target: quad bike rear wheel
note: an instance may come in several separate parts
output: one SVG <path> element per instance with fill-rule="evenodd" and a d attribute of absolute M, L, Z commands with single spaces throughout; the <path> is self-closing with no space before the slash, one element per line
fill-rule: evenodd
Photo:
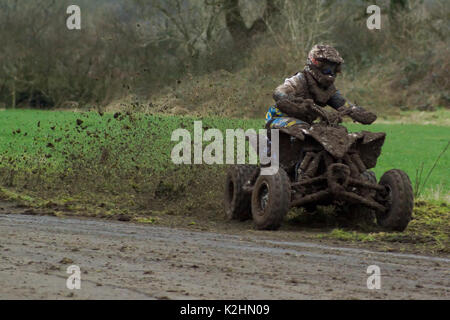
<path fill-rule="evenodd" d="M 244 221 L 251 218 L 251 212 L 250 208 L 251 200 L 251 193 L 245 191 L 244 187 L 255 174 L 258 169 L 257 165 L 235 165 L 228 170 L 227 175 L 225 189 L 225 212 L 228 219 Z"/>
<path fill-rule="evenodd" d="M 260 175 L 257 180 L 253 189 L 251 203 L 253 220 L 256 228 L 260 230 L 275 230 L 279 228 L 286 214 L 290 208 L 291 194 L 289 177 L 283 169 L 279 168 L 278 172 L 273 175 Z"/>
<path fill-rule="evenodd" d="M 407 174 L 401 170 L 395 169 L 386 172 L 381 178 L 379 183 L 386 187 L 388 193 L 387 196 L 387 204 L 388 210 L 384 213 L 377 213 L 377 223 L 384 228 L 389 229 L 387 230 L 401 231 L 405 230 L 410 220 L 411 220 L 414 203 L 413 189 L 412 188 L 411 182 Z"/>

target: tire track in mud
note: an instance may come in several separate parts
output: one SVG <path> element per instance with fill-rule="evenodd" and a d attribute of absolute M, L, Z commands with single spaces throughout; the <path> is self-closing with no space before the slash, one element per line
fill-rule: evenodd
<path fill-rule="evenodd" d="M 397 299 L 448 299 L 450 295 L 450 258 L 409 254 L 376 252 L 365 249 L 334 247 L 316 243 L 269 240 L 255 235 L 244 236 L 192 231 L 109 221 L 9 214 L 0 216 L 0 298 L 84 298 L 191 299 L 372 299 L 392 298 Z M 82 271 L 82 290 L 70 291 L 64 286 L 67 278 L 66 267 L 71 264 L 79 265 Z M 368 275 L 366 271 L 369 265 L 378 265 L 381 270 L 382 288 L 378 290 L 368 290 L 366 284 Z"/>

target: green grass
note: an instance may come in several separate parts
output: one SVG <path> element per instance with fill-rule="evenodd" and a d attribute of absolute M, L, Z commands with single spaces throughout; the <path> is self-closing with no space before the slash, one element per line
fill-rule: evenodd
<path fill-rule="evenodd" d="M 415 110 L 411 111 L 401 111 L 393 110 L 398 112 L 398 114 L 381 115 L 377 122 L 379 123 L 400 124 L 417 124 L 421 125 L 426 124 L 430 124 L 442 126 L 450 126 L 450 110 L 445 108 L 438 108 L 433 111 L 419 111 Z"/>
<path fill-rule="evenodd" d="M 363 242 L 383 244 L 388 250 L 391 244 L 401 244 L 413 246 L 415 250 L 426 253 L 434 252 L 437 253 L 449 253 L 450 249 L 449 244 L 450 226 L 448 222 L 450 218 L 450 209 L 447 203 L 435 201 L 416 201 L 412 220 L 405 231 L 401 232 L 380 232 L 376 226 L 366 226 L 367 230 L 364 232 L 347 228 L 338 227 L 327 233 L 321 233 L 316 236 L 319 238 L 334 239 L 351 242 Z"/>
<path fill-rule="evenodd" d="M 376 124 L 369 126 L 365 126 L 353 124 L 347 125 L 351 131 L 366 130 L 372 131 L 387 132 L 386 140 L 382 152 L 374 171 L 379 179 L 385 171 L 394 168 L 402 169 L 409 175 L 414 186 L 416 178 L 416 170 L 424 164 L 424 176 L 428 173 L 438 156 L 446 146 L 450 140 L 450 127 L 429 125 L 403 124 Z M 425 187 L 425 195 L 431 196 L 439 191 L 442 196 L 448 195 L 450 188 L 450 151 L 447 151 L 441 158 L 432 173 Z"/>
<path fill-rule="evenodd" d="M 0 112 L 0 185 L 32 196 L 36 199 L 62 199 L 64 203 L 68 199 L 93 205 L 111 203 L 108 207 L 112 209 L 143 210 L 161 210 L 182 203 L 185 213 L 195 212 L 201 205 L 215 212 L 220 204 L 217 200 L 222 189 L 224 166 L 188 165 L 174 165 L 170 157 L 171 151 L 177 142 L 171 142 L 171 134 L 175 129 L 184 128 L 192 131 L 195 118 L 158 115 L 130 114 L 111 114 L 33 111 L 29 110 L 9 110 Z M 252 121 L 204 118 L 202 123 L 205 127 L 225 129 L 238 127 L 247 128 L 254 126 L 262 127 L 262 121 Z M 211 188 L 203 188 L 207 184 Z"/>
<path fill-rule="evenodd" d="M 137 115 L 126 116 L 124 113 L 116 118 L 111 114 L 100 115 L 95 113 L 55 112 L 22 110 L 0 111 L 0 167 L 16 170 L 14 178 L 3 176 L 4 182 L 14 184 L 13 180 L 19 176 L 21 171 L 38 172 L 40 177 L 48 173 L 59 173 L 69 176 L 75 172 L 86 171 L 90 176 L 110 174 L 121 176 L 134 175 L 151 177 L 157 174 L 163 174 L 169 170 L 186 170 L 172 164 L 170 160 L 170 152 L 175 143 L 170 140 L 172 131 L 183 126 L 192 132 L 194 117 Z M 346 124 L 351 131 L 365 130 L 387 132 L 387 137 L 375 171 L 378 178 L 386 171 L 393 168 L 398 168 L 407 172 L 414 184 L 417 169 L 423 164 L 425 176 L 437 157 L 450 139 L 450 127 L 428 125 L 378 124 L 367 126 Z M 450 151 L 443 155 L 425 186 L 425 194 L 431 195 L 437 192 L 444 196 L 448 195 L 450 188 Z M 221 129 L 223 131 L 228 128 L 262 128 L 263 120 L 243 120 L 237 119 L 203 118 L 204 127 Z M 78 119 L 83 121 L 80 126 L 76 124 Z"/>

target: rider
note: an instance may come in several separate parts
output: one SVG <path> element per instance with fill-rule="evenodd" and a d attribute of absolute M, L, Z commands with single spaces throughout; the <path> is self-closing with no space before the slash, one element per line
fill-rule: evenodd
<path fill-rule="evenodd" d="M 304 128 L 308 128 L 317 117 L 323 114 L 322 107 L 328 105 L 337 110 L 342 114 L 358 114 L 361 110 L 366 115 L 357 121 L 368 124 L 373 122 L 375 115 L 367 112 L 363 109 L 352 105 L 343 98 L 339 91 L 335 88 L 334 83 L 344 61 L 337 50 L 331 46 L 327 45 L 315 45 L 310 52 L 304 70 L 285 80 L 283 84 L 277 87 L 273 95 L 276 105 L 269 108 L 266 117 L 266 127 L 271 128 L 278 129 L 291 127 L 295 125 Z"/>

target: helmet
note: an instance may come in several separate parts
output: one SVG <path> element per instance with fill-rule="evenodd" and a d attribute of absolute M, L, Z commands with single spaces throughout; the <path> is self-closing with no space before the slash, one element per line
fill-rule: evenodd
<path fill-rule="evenodd" d="M 314 45 L 314 46 L 308 55 L 307 64 L 307 69 L 322 86 L 327 87 L 333 83 L 337 75 L 341 70 L 341 65 L 345 62 L 337 50 L 331 46 L 327 45 Z"/>
<path fill-rule="evenodd" d="M 314 46 L 308 55 L 308 62 L 310 62 L 316 65 L 320 64 L 321 61 L 328 61 L 334 63 L 341 65 L 340 64 L 344 63 L 344 61 L 337 50 L 333 47 L 328 45 L 314 45 Z"/>

